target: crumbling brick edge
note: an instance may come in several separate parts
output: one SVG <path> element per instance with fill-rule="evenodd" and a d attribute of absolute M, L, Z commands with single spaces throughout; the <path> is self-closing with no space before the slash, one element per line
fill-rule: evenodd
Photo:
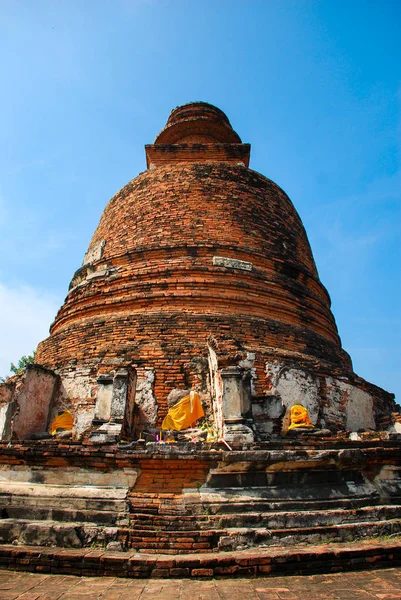
<path fill-rule="evenodd" d="M 0 568 L 9 570 L 87 576 L 106 576 L 132 578 L 196 578 L 244 577 L 298 575 L 396 567 L 401 565 L 401 539 L 371 540 L 356 542 L 309 546 L 262 548 L 234 552 L 218 553 L 210 553 L 202 556 L 193 554 L 181 555 L 142 554 L 134 552 L 113 552 L 100 549 L 69 549 L 42 547 L 4 545 L 0 546 Z"/>

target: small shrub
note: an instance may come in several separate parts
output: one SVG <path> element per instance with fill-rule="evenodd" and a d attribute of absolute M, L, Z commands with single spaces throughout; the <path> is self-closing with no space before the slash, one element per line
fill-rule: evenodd
<path fill-rule="evenodd" d="M 15 375 L 19 374 L 24 371 L 27 366 L 34 363 L 35 357 L 35 351 L 30 355 L 25 355 L 21 357 L 16 365 L 13 363 L 10 364 L 10 371 Z M 6 382 L 9 378 L 9 376 L 4 377 L 0 377 L 0 383 Z"/>

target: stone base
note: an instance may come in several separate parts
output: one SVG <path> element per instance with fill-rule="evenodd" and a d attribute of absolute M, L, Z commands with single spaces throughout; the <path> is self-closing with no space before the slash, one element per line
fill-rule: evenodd
<path fill-rule="evenodd" d="M 132 550 L 118 555 L 114 552 L 99 548 L 95 550 L 91 548 L 75 549 L 71 552 L 55 547 L 42 547 L 2 545 L 2 567 L 11 570 L 81 576 L 107 576 L 139 579 L 173 579 L 175 585 L 178 578 L 209 579 L 227 577 L 267 577 L 297 575 L 310 575 L 314 573 L 333 573 L 366 569 L 393 568 L 401 565 L 401 542 L 397 539 L 370 539 L 357 542 L 319 545 L 310 545 L 306 547 L 292 546 L 287 548 L 251 549 L 226 553 L 214 553 L 203 554 L 201 559 L 189 554 L 177 556 L 171 555 L 138 553 Z M 383 595 L 384 597 L 400 597 L 392 595 Z"/>
<path fill-rule="evenodd" d="M 229 443 L 250 443 L 254 441 L 254 434 L 252 430 L 246 425 L 242 423 L 226 423 L 224 426 L 224 439 Z"/>
<path fill-rule="evenodd" d="M 286 436 L 291 437 L 307 436 L 320 437 L 329 437 L 332 435 L 330 430 L 326 429 L 309 428 L 303 427 L 305 428 L 296 428 L 292 429 L 287 432 Z"/>
<path fill-rule="evenodd" d="M 152 444 L 148 446 L 121 448 L 112 444 L 68 442 L 55 440 L 29 441 L 18 444 L 0 443 L 0 500 L 2 511 L 0 526 L 0 552 L 4 560 L 4 544 L 17 544 L 85 548 L 90 552 L 96 547 L 102 550 L 107 543 L 116 542 L 129 552 L 170 555 L 204 553 L 233 551 L 241 547 L 261 549 L 297 545 L 347 541 L 370 537 L 395 536 L 401 534 L 401 468 L 399 443 L 387 438 L 378 440 L 376 432 L 364 440 L 353 442 L 345 435 L 340 439 L 330 438 L 279 439 L 265 444 L 246 443 L 234 444 L 229 452 L 224 444 Z M 233 432 L 247 433 L 246 423 L 232 422 Z"/>
<path fill-rule="evenodd" d="M 91 433 L 89 437 L 90 441 L 97 443 L 114 443 L 119 441 L 121 435 L 122 425 L 121 423 L 105 423 L 100 427 Z"/>

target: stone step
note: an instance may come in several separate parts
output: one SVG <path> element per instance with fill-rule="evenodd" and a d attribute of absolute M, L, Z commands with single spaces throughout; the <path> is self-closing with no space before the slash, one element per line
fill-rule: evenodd
<path fill-rule="evenodd" d="M 270 530 L 266 528 L 230 528 L 205 532 L 208 535 L 198 536 L 195 531 L 190 535 L 184 537 L 182 532 L 173 532 L 168 536 L 164 535 L 155 536 L 155 532 L 141 531 L 135 531 L 129 538 L 129 546 L 143 552 L 150 550 L 163 552 L 167 549 L 190 552 L 208 549 L 217 549 L 223 551 L 232 551 L 238 548 L 268 546 L 310 543 L 343 542 L 368 537 L 401 534 L 401 519 L 393 519 L 386 521 L 352 523 L 323 527 L 304 527 Z"/>
<path fill-rule="evenodd" d="M 166 551 L 174 553 L 195 553 L 209 551 L 217 550 L 217 544 L 212 545 L 206 542 L 178 542 L 174 541 L 170 542 L 152 542 L 142 543 L 133 541 L 135 542 L 130 543 L 130 547 L 137 550 L 139 552 L 152 552 L 165 553 Z"/>
<path fill-rule="evenodd" d="M 175 532 L 171 535 L 160 535 L 155 532 L 139 531 L 129 533 L 129 544 L 131 548 L 136 548 L 141 551 L 145 549 L 159 549 L 159 551 L 164 551 L 164 549 L 169 549 L 184 550 L 187 552 L 196 552 L 201 549 L 217 548 L 221 533 L 224 535 L 226 532 L 209 531 L 207 532 L 191 532 L 191 535 L 184 534 L 181 532 Z"/>
<path fill-rule="evenodd" d="M 150 531 L 170 531 L 173 535 L 175 531 L 184 531 L 188 533 L 194 528 L 195 522 L 198 530 L 211 528 L 222 529 L 229 527 L 266 527 L 271 529 L 312 526 L 328 526 L 354 522 L 386 520 L 401 517 L 401 505 L 380 505 L 382 506 L 366 507 L 355 509 L 335 509 L 320 511 L 305 511 L 261 513 L 257 512 L 251 513 L 220 515 L 202 515 L 180 517 L 166 516 L 150 516 L 146 514 L 138 514 L 130 515 L 130 524 L 131 528 Z"/>
<path fill-rule="evenodd" d="M 95 523 L 85 523 L 79 522 L 63 523 L 56 521 L 35 521 L 19 519 L 4 519 L 0 521 L 0 544 L 15 543 L 36 546 L 57 546 L 69 548 L 79 548 L 91 546 L 104 547 L 111 541 L 121 541 L 124 547 L 135 549 L 140 552 L 165 553 L 201 553 L 214 550 L 228 551 L 249 547 L 285 546 L 289 544 L 340 542 L 376 536 L 392 536 L 401 534 L 401 518 L 376 521 L 365 521 L 324 526 L 311 526 L 270 529 L 266 527 L 243 527 L 184 532 L 179 530 L 162 532 L 114 527 L 105 527 Z"/>
<path fill-rule="evenodd" d="M 167 540 L 175 538 L 205 538 L 209 537 L 214 534 L 216 530 L 212 529 L 204 530 L 195 529 L 191 530 L 186 530 L 184 531 L 179 529 L 171 531 L 161 531 L 159 530 L 151 531 L 147 529 L 142 529 L 136 528 L 134 529 L 129 529 L 132 540 L 133 539 L 138 536 L 142 539 L 143 538 L 153 538 L 157 537 L 158 539 Z M 184 539 L 180 541 L 188 541 Z"/>
<path fill-rule="evenodd" d="M 208 476 L 208 487 L 214 489 L 233 488 L 231 489 L 252 488 L 280 487 L 285 488 L 292 487 L 300 490 L 315 487 L 328 487 L 329 489 L 350 484 L 353 486 L 366 484 L 360 469 L 344 468 L 335 468 L 328 464 L 324 467 L 304 468 L 295 468 L 270 470 L 265 468 L 259 469 L 254 468 L 250 465 L 246 469 L 235 467 L 225 470 L 224 468 L 210 469 Z"/>
<path fill-rule="evenodd" d="M 106 498 L 87 498 L 77 497 L 73 498 L 59 497 L 19 496 L 8 496 L 0 495 L 0 504 L 1 508 L 9 506 L 20 506 L 24 507 L 28 510 L 32 508 L 45 508 L 62 509 L 66 507 L 77 510 L 110 511 L 119 511 L 126 510 L 127 506 L 125 499 L 118 499 L 114 500 Z"/>
<path fill-rule="evenodd" d="M 149 494 L 150 498 L 144 492 L 140 498 L 129 496 L 130 512 L 147 515 L 163 515 L 184 519 L 194 514 L 198 518 L 202 515 L 223 514 L 255 512 L 274 512 L 316 510 L 329 510 L 335 508 L 357 508 L 378 505 L 382 503 L 378 492 L 370 486 L 364 489 L 360 487 L 353 492 L 348 486 L 346 490 L 335 490 L 331 492 L 334 497 L 329 497 L 320 490 L 320 494 L 315 490 L 310 492 L 302 491 L 275 489 L 229 489 L 213 490 L 206 488 L 184 490 L 181 505 L 177 500 L 173 503 L 153 494 Z M 391 498 L 391 503 L 397 503 L 395 499 Z"/>
<path fill-rule="evenodd" d="M 96 522 L 106 522 L 110 518 L 115 521 L 116 516 L 127 513 L 126 489 L 94 486 L 73 486 L 8 482 L 0 482 L 0 513 L 3 517 L 42 519 L 92 521 L 91 513 Z M 74 518 L 74 511 L 78 514 Z"/>
<path fill-rule="evenodd" d="M 159 514 L 151 515 L 147 513 L 136 513 L 130 513 L 129 518 L 131 528 L 135 528 L 152 530 L 156 529 L 161 530 L 190 530 L 194 528 L 194 524 L 201 529 L 210 525 L 210 517 L 206 515 L 184 515 L 180 516 Z"/>
<path fill-rule="evenodd" d="M 93 545 L 100 545 L 104 547 L 111 541 L 115 541 L 124 537 L 128 533 L 123 529 L 111 526 L 106 527 L 97 523 L 91 523 L 73 522 L 65 523 L 58 521 L 33 521 L 26 519 L 2 519 L 0 522 L 0 545 L 10 543 L 31 545 L 34 546 L 55 546 L 71 548 L 78 548 L 87 547 Z"/>
<path fill-rule="evenodd" d="M 200 549 L 194 550 L 182 548 L 166 548 L 161 550 L 157 548 L 136 549 L 131 549 L 140 554 L 158 555 L 162 556 L 166 555 L 170 556 L 179 555 L 188 555 L 189 552 L 193 558 L 196 552 L 196 555 L 201 554 L 208 554 L 216 552 L 216 548 Z"/>
<path fill-rule="evenodd" d="M 0 496 L 22 496 L 26 497 L 67 498 L 71 500 L 75 498 L 92 499 L 97 499 L 122 500 L 126 498 L 128 489 L 109 486 L 99 486 L 89 485 L 85 486 L 71 485 L 60 485 L 39 483 L 13 482 L 0 482 Z"/>
<path fill-rule="evenodd" d="M 254 527 L 261 526 L 273 529 L 300 527 L 323 526 L 334 526 L 348 523 L 377 521 L 397 518 L 401 518 L 401 505 L 384 505 L 380 506 L 358 508 L 337 509 L 284 512 L 231 514 L 229 515 L 216 515 L 210 516 L 210 521 L 217 528 L 222 529 L 227 527 L 244 526 L 249 526 Z"/>
<path fill-rule="evenodd" d="M 380 501 L 379 494 L 372 495 L 345 498 L 331 499 L 326 498 L 322 499 L 313 499 L 312 494 L 310 499 L 298 499 L 280 498 L 270 499 L 264 498 L 239 500 L 234 497 L 228 498 L 221 497 L 217 498 L 208 497 L 207 499 L 200 499 L 198 504 L 192 504 L 191 507 L 194 512 L 206 511 L 210 514 L 225 514 L 255 512 L 275 512 L 313 510 L 329 510 L 335 508 L 357 508 L 368 506 L 378 505 Z"/>
<path fill-rule="evenodd" d="M 186 532 L 178 531 L 162 532 L 143 530 L 131 531 L 129 535 L 129 546 L 140 551 L 155 550 L 162 552 L 166 549 L 172 549 L 196 552 L 200 549 L 212 548 L 225 551 L 234 550 L 241 547 L 266 546 L 311 543 L 321 543 L 329 541 L 346 541 L 365 537 L 394 535 L 401 532 L 401 518 L 382 521 L 357 522 L 324 526 L 312 526 L 270 529 L 266 527 L 250 528 L 227 528 L 222 530 L 194 531 Z"/>
<path fill-rule="evenodd" d="M 143 514 L 153 515 L 162 514 L 171 515 L 177 517 L 185 516 L 188 512 L 184 504 L 176 504 L 178 503 L 171 504 L 164 501 L 165 500 L 155 503 L 146 503 L 142 501 L 136 501 L 129 497 L 131 512 L 137 512 Z"/>
<path fill-rule="evenodd" d="M 127 512 L 126 490 L 112 490 L 105 488 L 78 488 L 70 487 L 68 490 L 61 486 L 48 486 L 39 484 L 34 487 L 23 486 L 19 487 L 14 485 L 6 492 L 2 489 L 0 495 L 0 509 L 4 512 L 12 508 L 16 510 L 20 508 L 28 512 L 38 509 L 47 509 L 62 510 L 67 509 L 79 511 L 81 510 L 86 511 Z"/>
<path fill-rule="evenodd" d="M 286 546 L 296 544 L 314 544 L 334 542 L 347 542 L 364 538 L 401 535 L 401 519 L 391 519 L 386 521 L 351 523 L 322 527 L 289 528 L 272 530 L 259 528 L 251 528 L 227 529 L 226 533 L 220 534 L 218 550 L 231 551 L 239 548 L 250 547 Z"/>
<path fill-rule="evenodd" d="M 27 506 L 19 505 L 3 506 L 1 513 L 3 519 L 7 518 L 14 519 L 25 519 L 28 517 L 32 520 L 44 520 L 62 522 L 82 522 L 109 525 L 114 525 L 128 516 L 126 511 L 120 512 L 116 510 L 79 510 L 67 508 L 57 508 L 51 507 L 47 508 L 39 506 Z"/>
<path fill-rule="evenodd" d="M 195 491 L 202 497 L 214 496 L 217 497 L 221 496 L 228 497 L 243 497 L 255 499 L 268 499 L 272 501 L 295 499 L 308 501 L 314 499 L 335 500 L 339 498 L 348 498 L 358 496 L 375 496 L 379 494 L 374 484 L 360 478 L 355 481 L 351 480 L 334 482 L 330 484 L 326 482 L 317 482 L 308 484 L 304 483 L 292 484 L 291 483 L 278 485 L 273 484 L 260 486 L 238 486 L 222 485 L 218 487 L 212 486 L 208 480 L 208 484 L 196 489 L 188 488 L 185 491 L 185 495 L 189 495 Z"/>
<path fill-rule="evenodd" d="M 105 576 L 137 578 L 172 578 L 183 577 L 187 578 L 242 577 L 262 577 L 290 575 L 310 575 L 314 573 L 322 573 L 395 567 L 401 565 L 401 538 L 390 539 L 370 539 L 345 543 L 248 549 L 234 552 L 199 552 L 198 555 L 165 550 L 162 555 L 155 552 L 138 553 L 135 549 L 120 553 L 98 549 L 84 548 L 70 551 L 61 548 L 6 545 L 0 546 L 0 567 L 5 569 L 43 573 L 57 573 L 84 576 Z"/>

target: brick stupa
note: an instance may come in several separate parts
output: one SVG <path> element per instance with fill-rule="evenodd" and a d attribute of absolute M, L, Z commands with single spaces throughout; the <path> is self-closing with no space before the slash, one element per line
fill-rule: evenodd
<path fill-rule="evenodd" d="M 50 329 L 50 336 L 37 347 L 36 362 L 47 370 L 47 392 L 41 394 L 42 411 L 39 422 L 34 400 L 26 402 L 35 412 L 34 419 L 19 414 L 13 428 L 17 437 L 27 437 L 41 426 L 44 431 L 52 418 L 63 409 L 72 411 L 75 438 L 99 427 L 99 439 L 111 439 L 122 434 L 130 439 L 143 430 L 160 425 L 167 412 L 167 396 L 176 390 L 191 389 L 198 391 L 209 420 L 228 441 L 266 440 L 280 431 L 283 414 L 296 402 L 305 405 L 315 426 L 336 430 L 379 429 L 394 409 L 393 396 L 353 374 L 350 356 L 342 349 L 328 294 L 320 281 L 302 222 L 286 193 L 272 181 L 249 168 L 250 144 L 243 144 L 224 113 L 208 103 L 195 102 L 174 109 L 154 144 L 146 146 L 147 170 L 131 181 L 108 202 L 80 269 L 74 274 L 66 300 Z"/>
<path fill-rule="evenodd" d="M 305 572 L 390 564 L 401 560 L 401 543 L 392 537 L 401 532 L 401 416 L 395 412 L 394 396 L 353 374 L 351 360 L 341 346 L 327 291 L 321 284 L 302 222 L 287 195 L 274 182 L 249 169 L 250 145 L 242 143 L 223 112 L 207 103 L 195 102 L 173 110 L 164 129 L 146 150 L 148 169 L 123 188 L 107 205 L 80 269 L 74 274 L 68 295 L 52 324 L 49 337 L 38 346 L 35 365 L 0 386 L 0 561 L 3 566 L 48 572 L 121 575 L 127 577 L 202 577 Z M 191 390 L 198 393 L 213 440 L 187 432 L 170 444 L 154 440 L 170 405 Z M 282 430 L 295 404 L 308 411 L 312 426 L 299 429 L 293 439 Z M 70 411 L 74 429 L 46 434 L 56 414 Z M 355 547 L 328 548 L 327 542 L 344 542 L 387 535 Z M 315 548 L 309 544 L 325 542 L 326 546 Z"/>

